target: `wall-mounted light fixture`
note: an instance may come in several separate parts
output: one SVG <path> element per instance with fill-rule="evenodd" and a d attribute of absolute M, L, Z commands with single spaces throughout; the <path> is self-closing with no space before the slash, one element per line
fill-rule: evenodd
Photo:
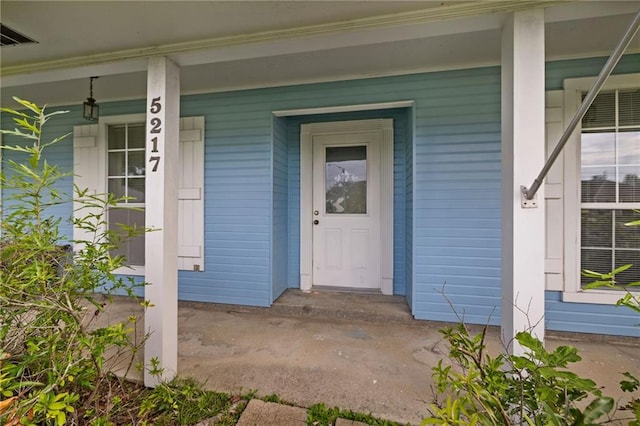
<path fill-rule="evenodd" d="M 100 77 L 90 77 L 90 94 L 86 101 L 83 104 L 83 117 L 87 120 L 93 121 L 97 121 L 99 117 L 99 106 L 93 97 L 93 80 Z"/>

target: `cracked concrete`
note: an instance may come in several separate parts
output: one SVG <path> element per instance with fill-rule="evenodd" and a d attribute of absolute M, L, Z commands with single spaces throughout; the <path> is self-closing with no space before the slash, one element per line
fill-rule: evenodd
<path fill-rule="evenodd" d="M 227 392 L 257 390 L 259 395 L 277 394 L 281 399 L 302 407 L 308 407 L 319 402 L 406 423 L 417 424 L 428 414 L 429 403 L 433 400 L 431 369 L 441 359 L 446 358 L 447 346 L 437 329 L 443 325 L 412 319 L 405 304 L 397 297 L 335 293 L 318 295 L 293 292 L 289 307 L 276 304 L 271 308 L 252 308 L 215 304 L 180 302 L 178 318 L 179 342 L 179 375 L 199 378 L 210 389 Z M 577 346 L 583 359 L 573 370 L 580 374 L 593 379 L 605 388 L 604 392 L 620 398 L 618 383 L 621 377 L 618 373 L 629 371 L 640 376 L 640 339 L 615 339 L 599 341 L 584 334 L 579 341 L 570 341 L 549 336 L 546 344 L 550 349 L 564 343 Z M 125 319 L 131 314 L 142 315 L 142 309 L 131 299 L 119 298 L 99 320 L 106 321 Z M 501 348 L 496 328 L 488 332 L 489 351 L 495 353 Z"/>

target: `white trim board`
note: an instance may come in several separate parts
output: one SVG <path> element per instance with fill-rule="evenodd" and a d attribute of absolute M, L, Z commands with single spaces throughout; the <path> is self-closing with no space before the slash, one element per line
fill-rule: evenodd
<path fill-rule="evenodd" d="M 354 105 L 336 106 L 289 110 L 273 111 L 273 116 L 278 117 L 299 116 L 332 113 L 337 113 L 365 111 L 379 110 L 397 108 L 405 108 L 412 107 L 415 102 L 411 100 L 403 101 Z"/>

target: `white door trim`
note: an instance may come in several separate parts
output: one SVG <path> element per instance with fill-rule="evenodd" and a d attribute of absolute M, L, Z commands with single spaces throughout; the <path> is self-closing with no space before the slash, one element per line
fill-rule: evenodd
<path fill-rule="evenodd" d="M 393 119 L 373 119 L 350 121 L 305 124 L 301 126 L 300 166 L 300 286 L 302 291 L 310 291 L 312 286 L 313 246 L 312 235 L 313 205 L 312 201 L 313 191 L 313 170 L 312 139 L 313 135 L 371 131 L 380 131 L 382 140 L 381 159 L 381 186 L 381 215 L 381 269 L 382 275 L 381 292 L 386 295 L 393 295 Z"/>

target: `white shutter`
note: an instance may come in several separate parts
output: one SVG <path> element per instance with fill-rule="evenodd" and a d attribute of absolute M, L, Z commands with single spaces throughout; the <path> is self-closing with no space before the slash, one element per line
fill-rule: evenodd
<path fill-rule="evenodd" d="M 546 235 L 545 264 L 546 290 L 564 291 L 563 255 L 564 251 L 564 211 L 563 198 L 564 151 L 556 160 L 545 180 Z M 562 90 L 546 92 L 546 108 L 545 112 L 546 132 L 546 157 L 548 157 L 558 142 L 564 130 L 563 119 L 564 114 L 563 103 L 564 92 Z"/>
<path fill-rule="evenodd" d="M 80 191 L 88 190 L 87 195 L 106 194 L 106 147 L 102 146 L 102 142 L 98 136 L 98 124 L 88 125 L 74 126 L 73 137 L 73 152 L 74 172 L 73 183 Z M 74 218 L 87 217 L 91 214 L 98 214 L 102 213 L 99 209 L 82 207 L 82 203 L 74 202 Z M 93 241 L 96 235 L 88 233 L 81 229 L 74 227 L 73 234 L 73 239 L 77 241 L 88 240 Z M 76 243 L 74 247 L 76 251 L 82 249 L 82 244 Z M 74 193 L 74 199 L 77 194 Z"/>
<path fill-rule="evenodd" d="M 178 269 L 182 270 L 199 271 L 204 271 L 204 130 L 204 117 L 186 117 L 180 119 L 180 147 L 179 154 L 180 158 L 178 216 L 179 225 L 178 232 Z"/>

